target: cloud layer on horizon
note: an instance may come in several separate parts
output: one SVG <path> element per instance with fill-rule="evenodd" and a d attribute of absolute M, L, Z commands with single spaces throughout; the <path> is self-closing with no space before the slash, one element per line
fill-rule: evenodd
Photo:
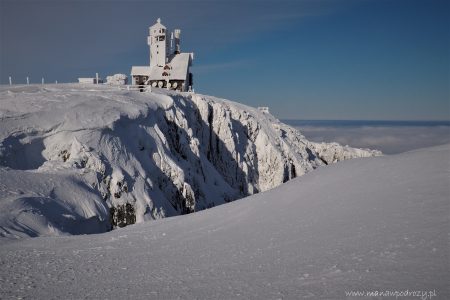
<path fill-rule="evenodd" d="M 297 127 L 306 138 L 316 142 L 337 142 L 341 144 L 361 148 L 368 148 L 381 150 L 385 154 L 394 154 L 408 151 L 416 149 L 429 147 L 443 144 L 450 143 L 450 126 L 411 126 L 401 127 L 397 126 L 387 127 L 370 126 L 352 127 L 305 126 L 304 126 L 302 127 Z"/>

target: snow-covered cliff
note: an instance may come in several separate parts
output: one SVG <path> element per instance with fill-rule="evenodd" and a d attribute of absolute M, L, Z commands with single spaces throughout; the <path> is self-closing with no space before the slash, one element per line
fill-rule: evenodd
<path fill-rule="evenodd" d="M 278 121 L 271 115 L 238 103 L 203 95 L 162 91 L 141 93 L 105 86 L 65 85 L 0 87 L 0 236 L 16 237 L 55 234 L 101 232 L 115 226 L 123 226 L 137 222 L 188 213 L 211 207 L 272 188 L 323 165 L 350 158 L 380 155 L 378 151 L 355 149 L 334 144 L 318 144 L 307 141 L 298 131 Z"/>

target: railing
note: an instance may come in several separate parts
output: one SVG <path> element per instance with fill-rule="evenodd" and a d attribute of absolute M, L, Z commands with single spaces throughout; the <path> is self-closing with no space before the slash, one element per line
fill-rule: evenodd
<path fill-rule="evenodd" d="M 134 91 L 145 92 L 151 92 L 151 86 L 147 85 L 127 85 L 125 86 L 120 86 L 118 87 L 122 90 Z"/>

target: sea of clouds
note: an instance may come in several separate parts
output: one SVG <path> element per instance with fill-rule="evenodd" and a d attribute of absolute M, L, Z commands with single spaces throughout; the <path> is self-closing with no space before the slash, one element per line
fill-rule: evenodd
<path fill-rule="evenodd" d="M 304 126 L 295 126 L 308 139 L 315 142 L 330 142 L 334 141 L 344 145 L 361 148 L 367 148 L 380 150 L 385 154 L 393 154 L 400 153 L 416 149 L 450 143 L 450 126 L 354 126 L 350 127 L 342 126 L 325 126 L 308 125 Z"/>

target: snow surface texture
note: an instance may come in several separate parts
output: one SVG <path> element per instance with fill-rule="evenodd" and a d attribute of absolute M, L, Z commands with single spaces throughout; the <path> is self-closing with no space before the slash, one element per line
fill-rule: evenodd
<path fill-rule="evenodd" d="M 322 165 L 350 158 L 378 155 L 377 151 L 355 149 L 334 144 L 317 144 L 308 141 L 296 130 L 280 122 L 271 115 L 250 107 L 222 99 L 195 94 L 170 92 L 163 90 L 150 93 L 141 93 L 104 85 L 52 85 L 6 86 L 0 88 L 0 236 L 12 238 L 32 236 L 100 232 L 146 220 L 194 212 L 275 187 L 295 177 L 300 176 Z"/>
<path fill-rule="evenodd" d="M 0 298 L 29 297 L 35 299 L 180 299 L 297 299 L 301 298 L 324 299 L 354 299 L 359 297 L 346 297 L 345 291 L 434 291 L 437 295 L 433 299 L 449 299 L 450 270 L 449 265 L 450 192 L 449 187 L 450 145 L 395 155 L 351 160 L 321 168 L 264 193 L 193 214 L 138 224 L 98 235 L 51 237 L 5 241 L 0 247 Z M 425 299 L 418 297 L 399 297 L 398 299 Z"/>

